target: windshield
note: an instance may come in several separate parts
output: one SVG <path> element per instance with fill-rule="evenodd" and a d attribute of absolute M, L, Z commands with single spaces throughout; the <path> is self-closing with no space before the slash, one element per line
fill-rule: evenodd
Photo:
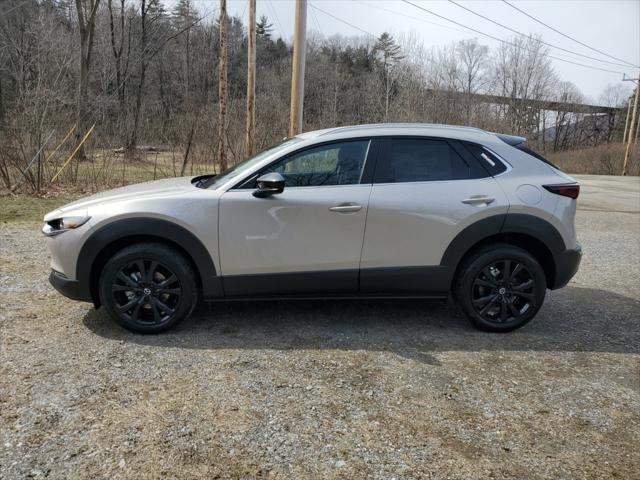
<path fill-rule="evenodd" d="M 302 140 L 294 137 L 286 140 L 245 160 L 237 165 L 231 167 L 224 172 L 216 176 L 211 178 L 203 188 L 211 188 L 215 189 L 219 186 L 249 170 L 263 159 L 278 152 L 278 151 L 283 150 L 293 144 L 300 142 Z"/>

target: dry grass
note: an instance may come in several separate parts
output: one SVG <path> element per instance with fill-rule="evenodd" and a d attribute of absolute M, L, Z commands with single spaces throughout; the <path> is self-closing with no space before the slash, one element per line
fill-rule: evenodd
<path fill-rule="evenodd" d="M 140 152 L 134 159 L 108 150 L 96 150 L 89 153 L 89 160 L 80 162 L 75 159 L 63 168 L 64 157 L 43 165 L 40 193 L 65 192 L 81 193 L 102 191 L 124 185 L 172 177 L 181 176 L 184 153 L 178 150 L 159 152 Z M 184 170 L 184 175 L 197 175 L 217 172 L 218 168 L 211 160 L 195 157 L 193 162 L 190 158 Z M 8 167 L 12 180 L 12 191 L 20 193 L 33 193 L 37 190 L 35 181 L 27 181 L 16 167 Z M 35 166 L 31 170 L 35 179 L 36 173 Z"/>
<path fill-rule="evenodd" d="M 581 174 L 620 175 L 622 172 L 625 147 L 622 143 L 611 143 L 588 148 L 559 152 L 549 153 L 548 158 L 555 164 L 568 173 Z M 640 149 L 637 145 L 630 156 L 628 175 L 640 175 Z"/>
<path fill-rule="evenodd" d="M 0 196 L 0 226 L 11 223 L 40 222 L 44 214 L 76 199 L 77 195 L 53 195 L 44 197 L 40 197 L 25 195 L 18 195 L 14 196 L 8 195 Z"/>

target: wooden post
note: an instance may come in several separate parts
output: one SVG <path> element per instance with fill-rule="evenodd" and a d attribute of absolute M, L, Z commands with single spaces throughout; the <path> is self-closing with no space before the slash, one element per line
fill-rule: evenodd
<path fill-rule="evenodd" d="M 249 0 L 249 12 L 248 45 L 247 98 L 246 125 L 245 152 L 247 158 L 253 155 L 255 146 L 255 79 L 256 57 L 256 0 Z"/>
<path fill-rule="evenodd" d="M 291 91 L 291 102 L 290 119 L 289 136 L 292 137 L 301 132 L 303 123 L 304 82 L 305 68 L 306 42 L 306 20 L 307 4 L 306 0 L 296 0 L 295 21 L 295 27 L 293 43 L 293 57 L 292 68 Z"/>
<path fill-rule="evenodd" d="M 70 155 L 56 174 L 52 178 L 50 181 L 52 184 L 58 176 L 59 176 L 76 154 L 82 147 L 87 139 L 91 134 L 95 127 L 94 123 Z"/>
<path fill-rule="evenodd" d="M 622 175 L 624 176 L 628 174 L 628 162 L 631 148 L 634 138 L 634 133 L 635 125 L 637 118 L 638 103 L 640 95 L 640 80 L 639 78 L 636 84 L 636 88 L 633 111 L 629 131 L 625 152 Z"/>
<path fill-rule="evenodd" d="M 542 151 L 546 153 L 546 110 L 542 110 Z"/>
<path fill-rule="evenodd" d="M 220 170 L 223 171 L 227 169 L 226 147 L 226 124 L 227 90 L 227 21 L 226 0 L 220 0 L 219 33 L 219 104 L 218 127 L 218 139 L 217 143 L 218 155 L 218 162 L 220 166 Z"/>
<path fill-rule="evenodd" d="M 636 122 L 636 129 L 634 139 L 633 141 L 634 145 L 635 146 L 637 142 L 640 129 L 640 117 Z"/>
<path fill-rule="evenodd" d="M 630 115 L 632 102 L 632 101 L 631 97 L 628 102 L 628 105 L 626 118 L 623 136 L 623 144 L 626 143 L 627 136 L 627 132 Z"/>

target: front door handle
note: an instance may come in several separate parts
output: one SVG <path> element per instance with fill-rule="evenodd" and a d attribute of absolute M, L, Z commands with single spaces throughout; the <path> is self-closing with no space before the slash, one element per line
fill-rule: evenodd
<path fill-rule="evenodd" d="M 360 211 L 363 207 L 361 205 L 351 202 L 346 202 L 329 208 L 330 211 L 340 213 L 352 213 Z"/>
<path fill-rule="evenodd" d="M 462 199 L 462 203 L 475 206 L 486 206 L 494 202 L 495 200 L 494 198 L 483 195 L 475 195 L 463 200 Z"/>

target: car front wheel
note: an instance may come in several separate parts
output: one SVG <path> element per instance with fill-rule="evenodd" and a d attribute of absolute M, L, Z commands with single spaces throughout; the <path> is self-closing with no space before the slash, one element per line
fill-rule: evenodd
<path fill-rule="evenodd" d="M 198 294 L 193 269 L 187 259 L 177 251 L 165 245 L 153 243 L 141 243 L 126 247 L 117 253 L 108 261 L 101 274 L 99 288 L 101 302 L 112 317 L 122 326 L 132 331 L 140 333 L 158 333 L 169 329 L 189 316 L 197 304 Z"/>
<path fill-rule="evenodd" d="M 508 245 L 497 245 L 483 248 L 470 256 L 460 269 L 456 284 L 456 298 L 465 313 L 475 326 L 483 330 L 498 332 L 507 332 L 523 326 L 535 316 L 543 303 L 546 291 L 546 280 L 544 272 L 537 260 L 526 251 L 520 248 Z"/>

